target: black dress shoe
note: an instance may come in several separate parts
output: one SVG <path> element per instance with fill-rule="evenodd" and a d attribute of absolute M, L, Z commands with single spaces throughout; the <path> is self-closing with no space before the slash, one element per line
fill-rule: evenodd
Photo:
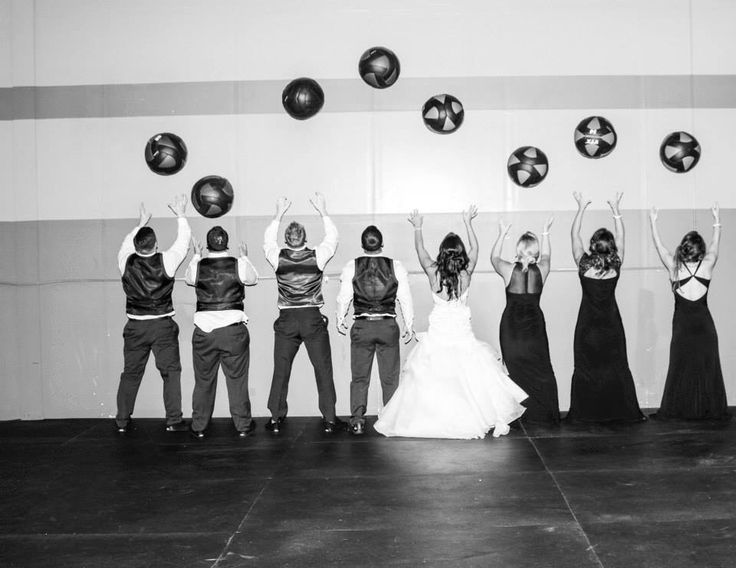
<path fill-rule="evenodd" d="M 247 427 L 243 430 L 238 431 L 238 435 L 241 439 L 246 437 L 256 429 L 256 424 L 254 420 L 251 420 L 251 421 Z"/>
<path fill-rule="evenodd" d="M 133 424 L 131 419 L 126 425 L 122 426 L 121 426 L 116 423 L 116 431 L 120 434 L 124 434 L 130 432 L 133 428 Z"/>
<path fill-rule="evenodd" d="M 168 424 L 165 429 L 168 432 L 184 432 L 188 430 L 187 424 L 183 421 L 171 424 Z"/>
<path fill-rule="evenodd" d="M 206 436 L 204 430 L 196 430 L 190 427 L 189 431 L 192 436 L 197 439 L 202 439 Z"/>
<path fill-rule="evenodd" d="M 343 421 L 336 417 L 334 421 L 330 421 L 323 419 L 322 424 L 324 433 L 329 434 L 348 431 L 350 427 L 349 423 Z"/>
<path fill-rule="evenodd" d="M 364 423 L 360 422 L 356 423 L 351 426 L 351 433 L 354 435 L 363 435 L 365 432 L 364 427 Z"/>
<path fill-rule="evenodd" d="M 279 433 L 281 428 L 283 425 L 286 419 L 285 417 L 281 417 L 275 420 L 273 418 L 266 422 L 265 426 L 266 430 L 268 430 L 274 433 Z"/>

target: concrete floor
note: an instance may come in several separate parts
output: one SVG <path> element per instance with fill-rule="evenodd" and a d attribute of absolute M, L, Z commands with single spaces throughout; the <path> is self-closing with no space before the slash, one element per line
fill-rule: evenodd
<path fill-rule="evenodd" d="M 521 427 L 505 438 L 470 441 L 386 439 L 369 429 L 364 437 L 322 435 L 318 418 L 290 418 L 278 437 L 264 430 L 262 418 L 253 437 L 237 439 L 228 419 L 217 419 L 205 440 L 195 440 L 186 433 L 166 433 L 160 420 L 137 420 L 135 431 L 122 437 L 113 431 L 113 420 L 50 420 L 38 422 L 0 422 L 0 567 L 67 567 L 329 567 L 439 566 L 601 568 L 696 568 L 736 566 L 736 424 L 672 422 L 616 426 Z"/>

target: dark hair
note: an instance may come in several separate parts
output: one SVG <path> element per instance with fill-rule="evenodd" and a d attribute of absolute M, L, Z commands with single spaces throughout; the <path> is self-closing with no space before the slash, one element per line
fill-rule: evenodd
<path fill-rule="evenodd" d="M 368 252 L 374 252 L 380 250 L 383 246 L 383 237 L 381 232 L 375 225 L 369 225 L 363 232 L 361 236 L 361 245 L 363 249 Z"/>
<path fill-rule="evenodd" d="M 581 260 L 581 270 L 586 271 L 591 267 L 595 268 L 597 272 L 602 273 L 606 272 L 611 269 L 620 270 L 621 262 L 616 244 L 614 235 L 607 228 L 601 228 L 594 232 L 590 240 L 589 254 L 584 256 Z"/>
<path fill-rule="evenodd" d="M 469 263 L 469 259 L 462 239 L 457 234 L 450 232 L 443 240 L 440 245 L 439 252 L 435 263 L 439 286 L 438 293 L 445 289 L 450 299 L 458 297 L 459 281 L 459 277 L 462 271 L 466 269 Z"/>
<path fill-rule="evenodd" d="M 137 253 L 146 254 L 153 252 L 157 243 L 156 234 L 152 228 L 144 226 L 139 229 L 134 238 L 134 246 Z"/>
<path fill-rule="evenodd" d="M 228 233 L 220 226 L 215 226 L 209 230 L 206 237 L 207 247 L 210 251 L 218 252 L 227 250 L 229 240 Z"/>
<path fill-rule="evenodd" d="M 706 253 L 706 244 L 702 236 L 696 231 L 690 231 L 682 238 L 681 242 L 676 249 L 674 257 L 675 259 L 675 267 L 678 272 L 684 262 L 697 262 L 702 260 Z"/>
<path fill-rule="evenodd" d="M 300 247 L 306 242 L 306 233 L 303 225 L 295 221 L 293 221 L 286 227 L 284 236 L 287 245 L 291 247 Z"/>

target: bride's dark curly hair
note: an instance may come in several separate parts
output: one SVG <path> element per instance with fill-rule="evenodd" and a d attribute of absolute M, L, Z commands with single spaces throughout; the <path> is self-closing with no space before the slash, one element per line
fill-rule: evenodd
<path fill-rule="evenodd" d="M 443 240 L 440 245 L 438 255 L 435 262 L 437 279 L 439 286 L 438 293 L 445 289 L 450 299 L 458 297 L 459 281 L 459 277 L 463 270 L 466 270 L 469 264 L 469 259 L 462 239 L 457 234 L 450 232 Z"/>
<path fill-rule="evenodd" d="M 611 269 L 619 270 L 621 266 L 621 262 L 614 236 L 607 228 L 600 228 L 591 236 L 590 243 L 589 252 L 584 255 L 580 262 L 580 268 L 581 272 L 585 272 L 591 267 L 595 268 L 598 273 L 604 273 Z"/>

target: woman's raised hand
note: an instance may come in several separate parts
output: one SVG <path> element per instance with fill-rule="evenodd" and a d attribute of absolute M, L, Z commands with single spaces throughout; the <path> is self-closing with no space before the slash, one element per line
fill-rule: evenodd
<path fill-rule="evenodd" d="M 478 214 L 478 209 L 476 205 L 472 204 L 468 208 L 468 209 L 463 211 L 462 216 L 463 214 L 463 219 L 466 224 L 469 224 Z"/>
<path fill-rule="evenodd" d="M 711 209 L 714 221 L 714 225 L 720 225 L 720 209 L 718 204 L 717 201 Z"/>
<path fill-rule="evenodd" d="M 418 210 L 414 208 L 409 215 L 408 220 L 414 227 L 416 229 L 422 228 L 423 216 L 419 214 Z"/>
<path fill-rule="evenodd" d="M 498 229 L 499 237 L 506 237 L 512 225 L 510 224 L 506 225 L 503 220 L 504 219 L 500 219 L 498 225 Z"/>
<path fill-rule="evenodd" d="M 578 204 L 579 209 L 582 210 L 586 208 L 591 202 L 591 200 L 583 197 L 582 193 L 578 192 L 573 192 L 573 196 L 577 202 Z"/>
<path fill-rule="evenodd" d="M 620 216 L 620 203 L 623 196 L 623 192 L 617 192 L 614 200 L 608 200 L 607 202 L 612 211 L 614 216 Z"/>
<path fill-rule="evenodd" d="M 543 233 L 541 234 L 548 234 L 551 227 L 554 221 L 554 216 L 550 216 L 545 223 L 543 229 Z"/>
<path fill-rule="evenodd" d="M 650 210 L 649 216 L 652 224 L 656 223 L 656 222 L 658 218 L 658 210 L 654 205 Z"/>

